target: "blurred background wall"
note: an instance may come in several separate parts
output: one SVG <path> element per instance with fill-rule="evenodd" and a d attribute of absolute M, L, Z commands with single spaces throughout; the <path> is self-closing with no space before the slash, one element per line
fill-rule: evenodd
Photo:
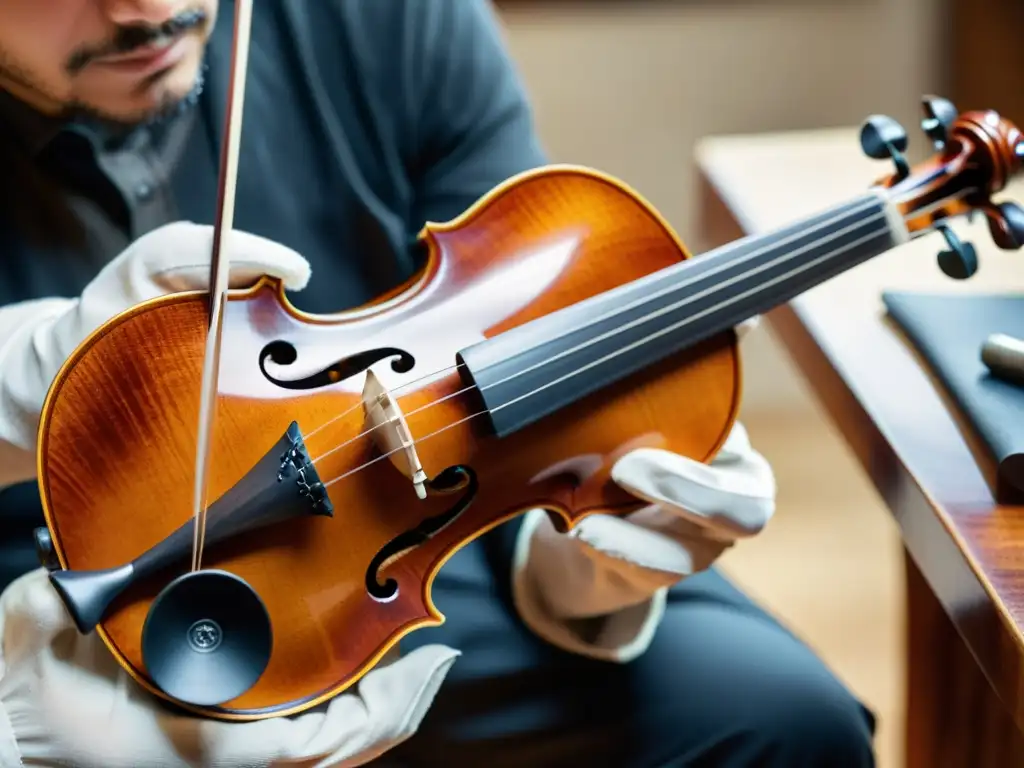
<path fill-rule="evenodd" d="M 704 249 L 697 230 L 696 179 L 692 163 L 694 145 L 702 136 L 725 133 L 746 133 L 857 124 L 871 113 L 890 113 L 909 127 L 912 143 L 923 144 L 917 126 L 920 95 L 940 89 L 944 81 L 942 0 L 761 0 L 757 2 L 716 0 L 497 0 L 511 47 L 534 101 L 540 132 L 554 161 L 589 164 L 621 177 L 643 193 L 671 222 L 692 250 Z M 756 375 L 748 384 L 747 407 L 804 408 L 791 374 L 762 333 L 746 348 Z"/>
<path fill-rule="evenodd" d="M 941 0 L 763 0 L 759 2 L 684 0 L 507 0 L 497 2 L 509 42 L 535 106 L 540 133 L 553 160 L 595 166 L 628 181 L 664 213 L 694 252 L 706 248 L 698 230 L 697 179 L 691 158 L 702 136 L 857 125 L 870 113 L 891 113 L 909 128 L 912 146 L 927 147 L 918 126 L 921 95 L 934 92 L 947 96 L 949 12 Z M 811 644 L 844 681 L 874 709 L 880 718 L 878 749 L 880 766 L 902 766 L 903 690 L 903 580 L 898 533 L 886 509 L 767 331 L 761 328 L 744 341 L 746 399 L 742 418 L 755 444 L 773 463 L 779 484 L 778 512 L 766 534 L 729 552 L 722 567 Z"/>

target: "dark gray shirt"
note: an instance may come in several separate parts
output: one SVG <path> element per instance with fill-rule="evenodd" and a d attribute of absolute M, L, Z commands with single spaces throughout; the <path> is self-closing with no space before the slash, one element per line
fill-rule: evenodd
<path fill-rule="evenodd" d="M 509 59 L 488 0 L 274 0 L 254 6 L 234 227 L 276 240 L 300 252 L 311 262 L 314 281 L 291 299 L 300 309 L 328 313 L 363 303 L 408 278 L 418 265 L 415 237 L 424 222 L 450 220 L 504 178 L 545 162 L 518 77 Z M 219 21 L 208 46 L 203 85 L 191 105 L 166 120 L 114 137 L 85 124 L 66 124 L 43 117 L 0 91 L 0 166 L 11 170 L 0 176 L 0 305 L 45 296 L 77 296 L 101 267 L 142 234 L 176 219 L 213 224 L 232 32 L 233 0 L 220 0 Z M 36 565 L 30 532 L 44 523 L 34 482 L 0 491 L 0 587 Z"/>

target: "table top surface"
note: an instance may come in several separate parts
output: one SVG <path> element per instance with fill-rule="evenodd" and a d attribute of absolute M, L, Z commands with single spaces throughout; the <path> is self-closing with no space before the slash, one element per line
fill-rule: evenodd
<path fill-rule="evenodd" d="M 930 234 L 887 253 L 803 294 L 783 310 L 817 349 L 822 361 L 834 374 L 830 385 L 813 380 L 821 377 L 802 367 L 810 385 L 827 401 L 829 386 L 841 386 L 861 416 L 862 425 L 831 408 L 832 417 L 848 441 L 870 446 L 859 452 L 862 463 L 895 515 L 912 556 L 964 635 L 971 636 L 970 623 L 988 611 L 1000 637 L 993 639 L 991 631 L 976 633 L 967 642 L 985 646 L 972 648 L 991 677 L 1006 678 L 1003 692 L 1024 722 L 1024 695 L 1019 693 L 1024 675 L 1024 508 L 998 506 L 971 442 L 977 443 L 905 341 L 886 318 L 881 292 L 896 289 L 958 294 L 1024 291 L 1024 252 L 1002 252 L 993 243 L 981 215 L 974 224 L 957 220 L 952 229 L 977 247 L 980 269 L 969 281 L 954 281 L 941 274 L 935 255 L 945 247 L 941 234 Z M 697 164 L 709 191 L 727 210 L 743 235 L 766 231 L 854 196 L 892 169 L 891 164 L 862 156 L 856 127 L 803 132 L 706 138 L 696 149 Z M 1024 200 L 1024 179 L 1018 179 L 994 199 Z M 772 322 L 777 337 L 793 352 L 797 335 Z M 869 443 L 856 432 L 868 429 L 883 439 Z M 911 132 L 911 142 L 923 147 L 927 140 L 921 131 Z M 957 559 L 970 579 L 955 574 Z"/>

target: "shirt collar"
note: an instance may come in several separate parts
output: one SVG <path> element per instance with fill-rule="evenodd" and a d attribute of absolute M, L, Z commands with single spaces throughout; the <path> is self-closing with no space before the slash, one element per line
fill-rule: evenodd
<path fill-rule="evenodd" d="M 19 142 L 34 156 L 41 152 L 49 143 L 68 124 L 64 116 L 50 116 L 36 110 L 4 90 L 0 89 L 0 121 L 13 136 L 15 140 Z"/>
<path fill-rule="evenodd" d="M 46 115 L 4 90 L 0 88 L 0 125 L 35 158 L 65 129 L 77 130 L 96 142 L 102 139 L 116 141 L 131 136 L 140 128 L 161 130 L 176 122 L 189 122 L 205 86 L 208 66 L 205 60 L 194 88 L 171 113 L 163 116 L 153 123 L 132 127 L 118 127 L 106 125 L 89 118 L 64 115 Z"/>

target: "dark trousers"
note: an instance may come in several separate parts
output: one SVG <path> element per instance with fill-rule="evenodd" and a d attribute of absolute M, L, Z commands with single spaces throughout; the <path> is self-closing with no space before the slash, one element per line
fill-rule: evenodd
<path fill-rule="evenodd" d="M 402 642 L 405 649 L 437 642 L 462 650 L 417 735 L 372 764 L 380 768 L 460 767 L 503 768 L 734 766 L 857 768 L 874 765 L 872 745 L 875 719 L 805 645 L 714 570 L 689 578 L 671 591 L 664 619 L 647 653 L 627 665 L 593 661 L 554 649 L 520 622 L 509 599 L 509 570 L 517 520 L 474 542 L 446 564 L 434 585 L 435 603 L 448 620 L 439 628 L 419 630 Z"/>

